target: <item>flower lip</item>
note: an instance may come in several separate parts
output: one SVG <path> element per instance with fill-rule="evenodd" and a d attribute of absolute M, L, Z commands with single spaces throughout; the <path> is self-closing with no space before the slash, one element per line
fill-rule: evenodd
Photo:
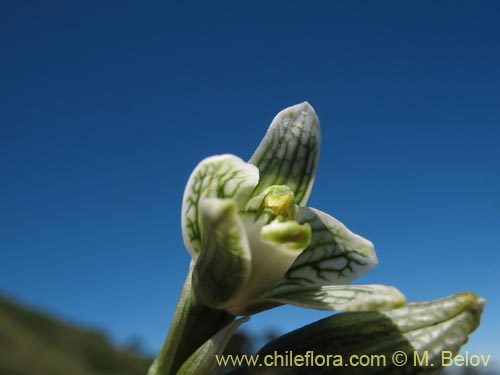
<path fill-rule="evenodd" d="M 308 246 L 311 240 L 311 228 L 309 224 L 300 224 L 294 221 L 289 221 L 283 222 L 275 219 L 273 222 L 262 227 L 261 234 L 262 239 L 267 242 L 277 244 L 287 244 L 292 250 L 303 251 Z"/>

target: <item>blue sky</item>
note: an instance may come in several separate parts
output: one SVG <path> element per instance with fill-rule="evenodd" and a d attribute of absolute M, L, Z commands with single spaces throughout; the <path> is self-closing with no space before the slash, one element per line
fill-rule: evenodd
<path fill-rule="evenodd" d="M 498 3 L 493 1 L 389 2 L 279 2 L 241 5 L 186 2 L 182 6 L 161 2 L 45 2 L 39 5 L 7 0 L 0 11 L 0 180 L 0 291 L 28 304 L 86 326 L 104 328 L 118 343 L 139 336 L 148 350 L 154 353 L 163 342 L 189 263 L 180 232 L 180 208 L 183 189 L 192 169 L 204 157 L 227 152 L 248 159 L 277 111 L 307 99 L 315 108 L 321 120 L 323 140 L 318 173 L 309 205 L 334 215 L 351 229 L 374 242 L 381 265 L 357 282 L 395 285 L 414 301 L 428 300 L 470 289 L 489 300 L 481 328 L 472 336 L 468 350 L 500 359 L 498 294 L 500 254 L 500 67 Z M 258 332 L 269 328 L 285 333 L 326 314 L 293 308 L 281 308 L 254 317 L 246 328 Z"/>

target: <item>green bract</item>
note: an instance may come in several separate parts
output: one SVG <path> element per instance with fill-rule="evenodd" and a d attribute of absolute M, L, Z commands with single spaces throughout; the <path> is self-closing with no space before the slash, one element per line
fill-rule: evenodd
<path fill-rule="evenodd" d="M 264 138 L 250 160 L 246 162 L 235 156 L 227 154 L 205 158 L 193 171 L 185 190 L 182 209 L 182 229 L 184 242 L 194 262 L 192 281 L 196 297 L 207 306 L 236 315 L 251 314 L 284 303 L 314 308 L 332 310 L 383 309 L 405 304 L 404 296 L 394 288 L 378 285 L 344 286 L 357 277 L 366 273 L 377 265 L 377 258 L 371 242 L 349 231 L 343 224 L 323 212 L 305 206 L 311 191 L 317 167 L 320 147 L 320 129 L 318 117 L 310 105 L 305 102 L 282 110 L 272 122 Z"/>
<path fill-rule="evenodd" d="M 460 293 L 440 300 L 418 303 L 411 303 L 406 306 L 385 312 L 373 311 L 350 312 L 331 316 L 284 335 L 266 344 L 258 353 L 260 358 L 267 356 L 276 359 L 276 352 L 283 358 L 288 353 L 308 359 L 309 363 L 302 362 L 302 366 L 288 366 L 277 361 L 275 367 L 243 367 L 231 373 L 231 375 L 262 375 L 266 374 L 281 375 L 300 375 L 305 373 L 313 375 L 327 374 L 346 375 L 377 374 L 377 375 L 436 374 L 445 363 L 442 358 L 455 356 L 467 341 L 469 336 L 479 325 L 485 301 L 472 293 Z M 364 357 L 376 358 L 370 366 L 350 366 L 350 359 Z M 314 361 L 314 356 L 326 358 L 329 354 L 331 361 L 327 364 Z"/>

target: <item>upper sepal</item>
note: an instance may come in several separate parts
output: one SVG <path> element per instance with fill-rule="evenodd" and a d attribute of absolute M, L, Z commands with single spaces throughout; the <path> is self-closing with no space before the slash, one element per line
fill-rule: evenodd
<path fill-rule="evenodd" d="M 207 158 L 200 162 L 191 175 L 186 186 L 183 198 L 181 220 L 183 238 L 186 248 L 194 259 L 201 252 L 201 238 L 199 205 L 202 200 L 209 197 L 225 199 L 232 199 L 240 208 L 245 206 L 253 190 L 257 184 L 259 179 L 259 171 L 254 165 L 246 163 L 242 160 L 234 155 L 225 154 Z"/>
<path fill-rule="evenodd" d="M 319 120 L 313 108 L 307 101 L 285 109 L 278 113 L 272 122 L 266 134 L 249 162 L 257 166 L 260 172 L 260 180 L 254 195 L 261 192 L 271 185 L 286 185 L 295 193 L 295 200 L 298 205 L 305 205 L 312 189 L 317 167 L 321 142 Z"/>

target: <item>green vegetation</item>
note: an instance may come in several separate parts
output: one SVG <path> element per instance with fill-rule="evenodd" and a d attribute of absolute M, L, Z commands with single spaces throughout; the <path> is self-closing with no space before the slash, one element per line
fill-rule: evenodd
<path fill-rule="evenodd" d="M 78 328 L 59 321 L 46 315 L 20 306 L 0 296 L 0 375 L 141 375 L 145 374 L 152 360 L 132 349 L 116 349 L 105 336 L 98 331 Z"/>
<path fill-rule="evenodd" d="M 45 314 L 21 306 L 0 296 L 0 375 L 145 375 L 153 358 L 147 358 L 134 349 L 116 349 L 103 334 L 98 331 L 78 328 L 53 318 Z M 233 337 L 225 351 L 225 354 L 248 354 L 253 352 L 255 341 L 267 341 L 277 337 L 276 333 L 268 332 L 266 337 L 253 337 L 244 332 L 238 332 Z M 489 373 L 488 369 L 465 368 L 444 371 L 442 375 L 489 374 L 497 373 L 493 367 Z M 224 374 L 233 368 L 220 368 L 215 370 L 215 374 Z"/>

